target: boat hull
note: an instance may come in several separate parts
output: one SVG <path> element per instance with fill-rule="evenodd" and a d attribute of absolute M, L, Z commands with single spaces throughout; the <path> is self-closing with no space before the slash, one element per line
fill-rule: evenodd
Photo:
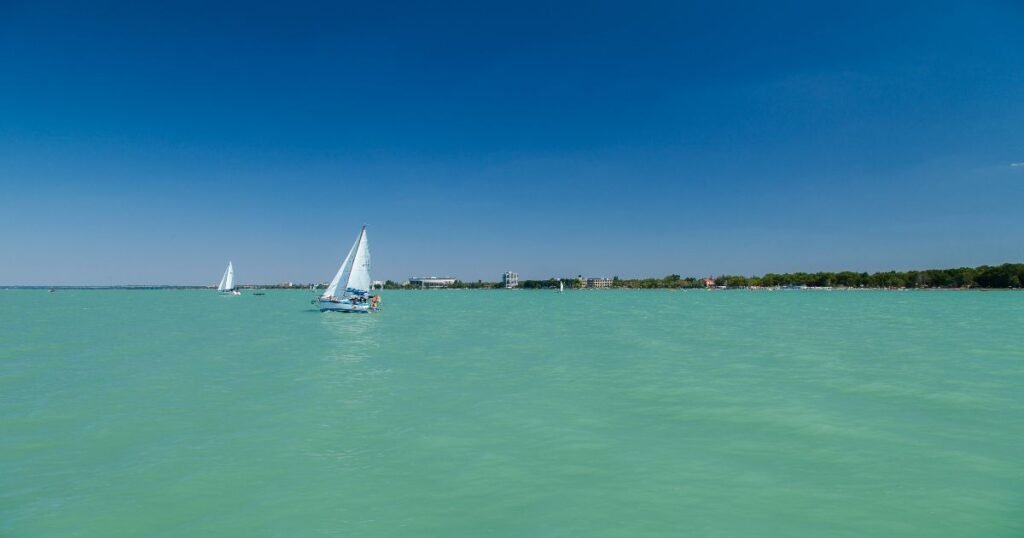
<path fill-rule="evenodd" d="M 317 303 L 321 312 L 361 313 L 366 314 L 371 311 L 371 307 L 366 304 L 354 304 L 347 301 L 332 301 L 318 300 Z"/>

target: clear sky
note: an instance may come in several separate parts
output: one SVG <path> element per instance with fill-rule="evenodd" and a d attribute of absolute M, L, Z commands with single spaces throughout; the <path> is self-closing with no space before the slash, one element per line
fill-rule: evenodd
<path fill-rule="evenodd" d="M 1024 260 L 1024 164 L 1024 115 L 1024 5 L 1020 2 L 389 2 L 63 2 L 0 0 L 0 284 L 215 284 L 231 258 L 239 282 L 328 281 L 363 223 L 368 223 L 376 279 L 432 274 L 496 281 L 506 269 L 531 279 L 566 275 L 649 276 L 832 270 L 882 270 L 990 264 Z"/>

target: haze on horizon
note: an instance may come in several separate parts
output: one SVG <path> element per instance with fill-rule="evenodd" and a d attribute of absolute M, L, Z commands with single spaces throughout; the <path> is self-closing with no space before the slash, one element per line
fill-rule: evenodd
<path fill-rule="evenodd" d="M 452 4 L 274 3 L 7 2 L 0 13 L 0 285 L 214 284 L 232 259 L 240 283 L 328 281 L 363 223 L 367 223 L 376 278 L 397 280 L 432 274 L 495 281 L 508 269 L 530 279 L 581 274 L 622 277 L 958 267 L 1024 261 L 1024 31 L 1024 4 L 932 2 L 833 4 L 794 2 L 711 5 L 701 2 Z"/>

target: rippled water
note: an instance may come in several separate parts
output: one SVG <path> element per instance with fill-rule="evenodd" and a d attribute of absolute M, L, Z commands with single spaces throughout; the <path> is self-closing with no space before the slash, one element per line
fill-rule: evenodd
<path fill-rule="evenodd" d="M 0 290 L 0 536 L 1023 536 L 1024 521 L 1024 292 L 589 292 L 467 291 L 384 292 L 384 312 L 369 317 L 313 312 L 306 292 L 272 291 L 263 296 L 222 297 L 201 291 L 33 291 Z"/>

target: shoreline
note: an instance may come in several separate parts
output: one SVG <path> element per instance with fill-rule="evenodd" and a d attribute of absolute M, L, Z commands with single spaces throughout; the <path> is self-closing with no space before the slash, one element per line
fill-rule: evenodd
<path fill-rule="evenodd" d="M 926 291 L 980 292 L 1003 291 L 1022 291 L 1024 288 L 1002 288 L 980 287 L 950 288 L 934 287 L 906 288 L 876 287 L 806 287 L 802 288 L 772 287 L 716 287 L 712 288 L 656 287 L 633 287 L 621 286 L 606 288 L 567 288 L 566 292 L 645 291 L 712 292 L 742 291 L 773 292 L 777 291 L 792 292 L 816 292 L 835 291 L 839 292 L 860 291 L 887 291 L 891 292 Z M 29 291 L 33 290 L 82 291 L 186 291 L 203 290 L 216 291 L 216 286 L 164 286 L 160 285 L 96 286 L 34 286 L 0 286 L 0 290 L 16 290 Z M 499 292 L 517 291 L 536 292 L 555 292 L 559 288 L 516 288 L 510 289 L 498 288 L 460 287 L 433 288 L 403 287 L 401 288 L 386 288 L 374 292 L 385 291 L 476 291 Z M 242 290 L 313 291 L 308 287 L 284 287 L 272 285 L 247 285 L 236 288 Z M 325 286 L 317 286 L 317 291 Z"/>

